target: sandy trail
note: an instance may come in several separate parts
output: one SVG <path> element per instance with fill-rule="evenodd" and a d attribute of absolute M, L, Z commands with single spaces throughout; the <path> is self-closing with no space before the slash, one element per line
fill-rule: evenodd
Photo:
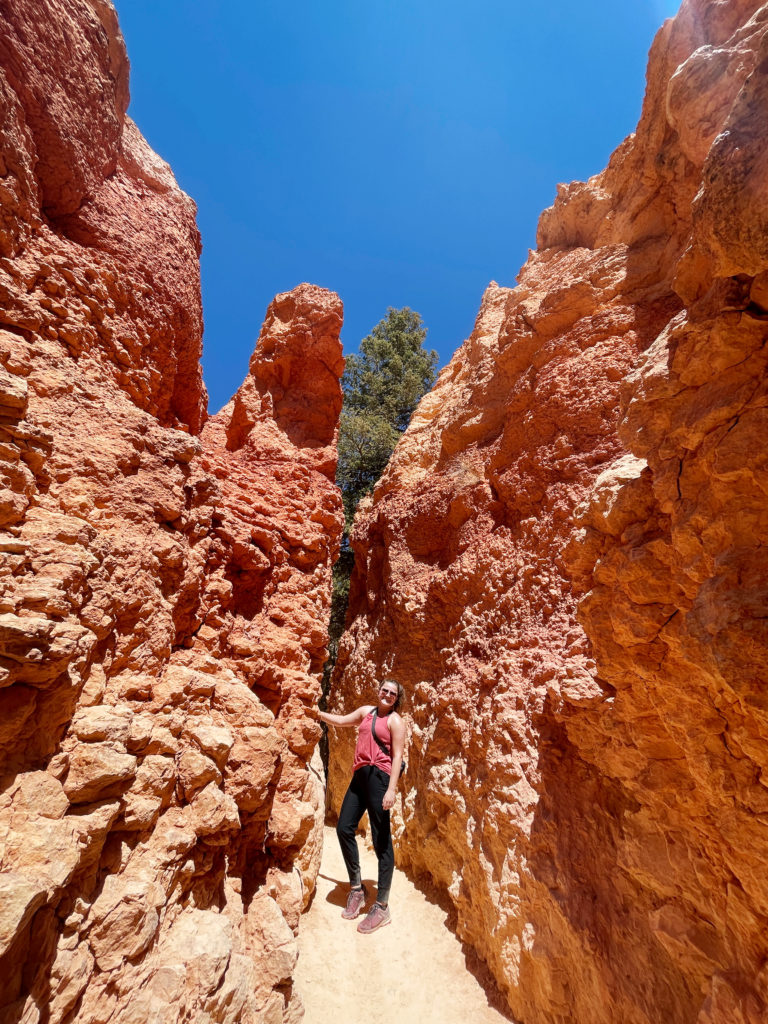
<path fill-rule="evenodd" d="M 299 940 L 300 956 L 294 980 L 306 1007 L 305 1024 L 425 1024 L 431 1020 L 447 1024 L 507 1024 L 511 1019 L 489 1005 L 489 997 L 469 969 L 459 941 L 446 926 L 446 913 L 396 869 L 391 898 L 392 923 L 369 936 L 357 933 L 358 921 L 345 921 L 340 917 L 347 895 L 346 873 L 334 829 L 325 828 L 323 860 L 313 903 L 301 921 Z M 370 894 L 375 894 L 376 858 L 359 840 L 363 878 Z"/>

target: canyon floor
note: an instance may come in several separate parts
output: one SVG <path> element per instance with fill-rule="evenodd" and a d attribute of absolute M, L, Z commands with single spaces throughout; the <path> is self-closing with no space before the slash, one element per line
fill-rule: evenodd
<path fill-rule="evenodd" d="M 449 928 L 448 915 L 428 889 L 418 886 L 396 869 L 391 898 L 392 924 L 367 937 L 357 933 L 357 922 L 344 921 L 340 915 L 347 896 L 346 873 L 333 828 L 325 828 L 322 863 L 313 902 L 302 919 L 299 939 L 300 953 L 295 979 L 306 1008 L 305 1024 L 359 1024 L 390 1024 L 393 1019 L 407 1024 L 438 1019 L 444 1024 L 502 1024 L 513 1020 L 503 1011 L 500 997 L 482 971 Z M 375 892 L 376 858 L 360 841 L 363 877 L 368 890 Z"/>

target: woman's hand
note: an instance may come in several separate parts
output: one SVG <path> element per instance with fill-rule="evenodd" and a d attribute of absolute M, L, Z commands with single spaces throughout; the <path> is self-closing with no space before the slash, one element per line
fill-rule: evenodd
<path fill-rule="evenodd" d="M 395 790 L 391 788 L 388 788 L 384 795 L 382 802 L 382 806 L 383 810 L 388 810 L 392 808 L 394 804 L 395 800 Z"/>

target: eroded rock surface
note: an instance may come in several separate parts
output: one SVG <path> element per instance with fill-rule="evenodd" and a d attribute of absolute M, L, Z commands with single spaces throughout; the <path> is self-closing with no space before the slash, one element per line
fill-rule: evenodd
<path fill-rule="evenodd" d="M 410 691 L 412 732 L 398 841 L 400 862 L 440 883 L 456 905 L 458 933 L 485 958 L 524 1024 L 659 1024 L 755 1024 L 768 1018 L 768 881 L 768 719 L 766 715 L 768 476 L 765 454 L 768 307 L 767 154 L 763 138 L 768 110 L 768 5 L 684 0 L 680 13 L 660 30 L 650 54 L 647 91 L 640 124 L 597 177 L 565 187 L 540 220 L 538 242 L 513 289 L 489 287 L 473 332 L 420 405 L 383 479 L 357 518 L 349 629 L 334 677 L 336 707 L 360 704 L 383 674 L 393 673 Z M 350 736 L 333 735 L 331 797 L 337 808 L 351 759 Z"/>
<path fill-rule="evenodd" d="M 3 1022 L 290 1021 L 302 1012 L 292 987 L 297 921 L 313 886 L 323 794 L 309 762 L 319 730 L 307 712 L 318 700 L 331 577 L 342 522 L 341 503 L 333 481 L 335 432 L 341 401 L 341 302 L 329 292 L 303 284 L 271 305 L 245 383 L 228 408 L 207 423 L 200 365 L 201 323 L 195 207 L 126 116 L 128 65 L 114 10 L 106 0 L 0 1 L 0 549 L 0 1018 Z"/>

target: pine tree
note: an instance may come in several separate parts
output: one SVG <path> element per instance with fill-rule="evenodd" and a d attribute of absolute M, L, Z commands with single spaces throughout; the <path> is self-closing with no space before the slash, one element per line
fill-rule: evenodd
<path fill-rule="evenodd" d="M 339 458 L 337 478 L 344 500 L 347 535 L 360 499 L 372 490 L 386 466 L 400 436 L 407 427 L 416 405 L 434 382 L 437 353 L 423 348 L 427 332 L 419 314 L 406 307 L 402 309 L 389 308 L 386 315 L 361 342 L 359 353 L 348 356 L 342 383 L 344 400 L 339 433 Z"/>
<path fill-rule="evenodd" d="M 423 348 L 427 333 L 419 314 L 407 307 L 396 309 L 389 307 L 386 315 L 361 342 L 358 353 L 348 356 L 342 382 L 344 402 L 340 420 L 337 482 L 342 492 L 345 514 L 345 527 L 340 558 L 334 567 L 332 609 L 329 630 L 329 655 L 324 674 L 324 692 L 326 692 L 344 628 L 354 557 L 349 545 L 349 534 L 360 499 L 373 490 L 422 396 L 429 390 L 436 378 L 437 352 Z"/>

